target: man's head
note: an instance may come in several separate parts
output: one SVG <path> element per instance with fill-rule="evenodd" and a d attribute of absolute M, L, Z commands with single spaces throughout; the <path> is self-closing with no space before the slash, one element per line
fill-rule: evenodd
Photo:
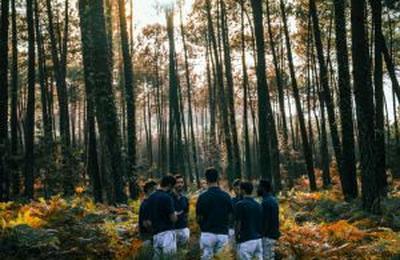
<path fill-rule="evenodd" d="M 254 188 L 252 183 L 250 182 L 241 182 L 240 185 L 240 191 L 242 195 L 246 196 L 250 196 L 252 193 Z"/>
<path fill-rule="evenodd" d="M 272 192 L 272 186 L 270 181 L 268 180 L 260 180 L 258 187 L 258 188 L 257 192 L 259 196 L 263 196 L 267 194 Z"/>
<path fill-rule="evenodd" d="M 218 175 L 219 175 L 217 170 L 214 168 L 208 168 L 205 173 L 206 180 L 208 185 L 212 184 L 216 184 L 218 181 Z"/>
<path fill-rule="evenodd" d="M 201 179 L 200 182 L 201 189 L 207 189 L 207 183 L 205 179 Z"/>
<path fill-rule="evenodd" d="M 233 189 L 234 192 L 236 196 L 239 196 L 240 194 L 241 181 L 240 179 L 236 179 L 233 183 L 232 185 Z"/>
<path fill-rule="evenodd" d="M 175 183 L 175 188 L 177 192 L 182 192 L 184 190 L 185 182 L 184 184 L 184 179 L 182 175 L 177 174 L 176 176 L 175 174 L 176 185 Z"/>
<path fill-rule="evenodd" d="M 170 175 L 163 176 L 160 182 L 160 188 L 166 191 L 170 191 L 174 186 L 176 182 L 175 178 L 174 177 Z"/>
<path fill-rule="evenodd" d="M 150 195 L 156 188 L 157 184 L 155 181 L 151 180 L 147 181 L 144 185 L 143 190 L 146 195 Z"/>

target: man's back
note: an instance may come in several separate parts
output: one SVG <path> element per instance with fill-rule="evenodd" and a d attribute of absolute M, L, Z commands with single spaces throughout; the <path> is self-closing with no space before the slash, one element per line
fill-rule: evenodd
<path fill-rule="evenodd" d="M 160 190 L 155 191 L 148 199 L 147 203 L 146 208 L 148 208 L 150 219 L 152 226 L 153 234 L 157 234 L 169 230 L 171 230 L 175 227 L 169 216 L 174 213 L 173 201 L 171 196 L 167 193 Z"/>
<path fill-rule="evenodd" d="M 236 204 L 235 215 L 236 221 L 240 224 L 240 229 L 236 235 L 237 241 L 239 243 L 245 242 L 247 241 L 261 238 L 262 216 L 262 210 L 261 205 L 252 198 L 246 197 Z"/>
<path fill-rule="evenodd" d="M 229 194 L 223 191 L 218 187 L 209 187 L 208 190 L 200 195 L 196 207 L 196 213 L 199 218 L 199 222 L 200 226 L 202 232 L 205 232 L 217 234 L 228 234 L 229 221 L 229 217 L 233 212 L 232 203 Z"/>
<path fill-rule="evenodd" d="M 278 203 L 275 198 L 275 197 L 270 194 L 268 194 L 263 197 L 262 205 L 263 215 L 263 227 L 262 229 L 263 233 L 263 237 L 265 237 L 273 239 L 278 239 L 280 235 L 279 226 L 279 208 Z"/>

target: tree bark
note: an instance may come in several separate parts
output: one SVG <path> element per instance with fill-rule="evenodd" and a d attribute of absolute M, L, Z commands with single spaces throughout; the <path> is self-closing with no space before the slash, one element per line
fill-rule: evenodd
<path fill-rule="evenodd" d="M 7 201 L 9 194 L 8 175 L 6 169 L 5 161 L 6 151 L 8 139 L 8 50 L 9 14 L 9 0 L 2 0 L 1 3 L 0 38 L 0 79 L 1 77 L 0 84 L 0 201 Z"/>
<path fill-rule="evenodd" d="M 378 210 L 380 205 L 378 193 L 378 187 L 376 175 L 376 166 L 375 137 L 374 132 L 375 126 L 374 122 L 375 116 L 374 107 L 370 104 L 373 104 L 373 91 L 371 81 L 371 75 L 369 58 L 368 39 L 366 33 L 366 27 L 365 23 L 366 13 L 365 14 L 366 7 L 365 0 L 351 0 L 351 18 L 352 44 L 353 70 L 354 83 L 356 106 L 358 127 L 359 137 L 360 155 L 362 194 L 363 207 L 367 210 L 374 212 Z"/>
<path fill-rule="evenodd" d="M 235 107 L 234 94 L 234 86 L 232 72 L 231 56 L 231 52 L 229 40 L 229 27 L 227 23 L 227 17 L 225 4 L 223 0 L 220 0 L 221 17 L 221 25 L 222 35 L 223 49 L 225 68 L 225 74 L 227 86 L 226 89 L 226 93 L 228 105 L 229 123 L 230 130 L 232 139 L 233 159 L 234 169 L 234 178 L 241 178 L 241 166 L 240 147 L 239 147 L 237 130 L 236 121 L 235 115 L 236 115 Z"/>
<path fill-rule="evenodd" d="M 285 39 L 290 73 L 291 80 L 297 113 L 299 122 L 302 141 L 304 155 L 306 163 L 308 176 L 310 185 L 310 190 L 314 192 L 317 188 L 315 177 L 313 161 L 313 156 L 311 148 L 309 143 L 304 117 L 302 106 L 301 104 L 299 91 L 297 83 L 293 61 L 292 53 L 287 22 L 285 7 L 283 0 L 280 0 L 280 6 L 284 30 Z"/>
<path fill-rule="evenodd" d="M 127 172 L 129 180 L 130 196 L 132 199 L 136 199 L 138 195 L 136 180 L 135 168 L 136 164 L 136 131 L 135 108 L 134 80 L 133 71 L 132 60 L 129 45 L 129 41 L 127 25 L 126 21 L 125 0 L 118 0 L 119 12 L 119 18 L 121 41 L 122 57 L 123 55 L 125 90 L 125 97 L 127 120 L 127 134 L 128 138 L 127 147 L 127 168 Z"/>
<path fill-rule="evenodd" d="M 122 162 L 121 147 L 121 141 L 119 125 L 114 97 L 112 89 L 112 80 L 111 63 L 109 55 L 109 45 L 106 30 L 106 26 L 104 12 L 104 4 L 103 0 L 80 0 L 82 5 L 86 6 L 89 11 L 91 23 L 87 25 L 92 33 L 92 40 L 97 44 L 93 44 L 89 53 L 86 54 L 92 57 L 94 85 L 93 92 L 96 108 L 96 115 L 98 123 L 100 135 L 104 143 L 104 147 L 105 151 L 109 157 L 108 161 L 110 174 L 113 182 L 113 195 L 110 202 L 114 203 L 122 203 L 126 202 L 126 196 L 124 192 L 124 186 L 122 180 L 124 170 Z M 84 22 L 85 20 L 80 21 Z"/>
<path fill-rule="evenodd" d="M 256 69 L 257 79 L 258 109 L 260 153 L 261 172 L 262 176 L 273 180 L 274 189 L 279 190 L 281 189 L 281 185 L 279 164 L 279 151 L 276 132 L 275 120 L 273 116 L 266 75 L 265 49 L 264 38 L 262 3 L 260 0 L 252 0 L 251 4 L 253 12 L 254 21 L 255 37 L 257 49 L 257 65 Z"/>
<path fill-rule="evenodd" d="M 342 153 L 343 159 L 342 168 L 344 173 L 341 181 L 345 183 L 344 186 L 342 183 L 345 199 L 352 199 L 358 197 L 358 192 L 356 172 L 354 145 L 354 133 L 353 114 L 352 95 L 350 77 L 346 29 L 345 2 L 344 0 L 334 0 L 335 16 L 335 25 L 336 35 L 335 39 L 338 69 L 339 104 L 341 122 L 342 144 L 343 142 Z"/>
<path fill-rule="evenodd" d="M 33 199 L 34 193 L 34 139 L 35 117 L 35 40 L 34 21 L 34 17 L 33 0 L 26 0 L 27 7 L 26 14 L 27 14 L 28 34 L 28 99 L 26 116 L 25 135 L 25 166 L 24 170 L 25 182 L 25 196 L 29 199 Z"/>
<path fill-rule="evenodd" d="M 17 196 L 20 191 L 20 177 L 18 164 L 16 161 L 16 157 L 18 154 L 18 113 L 17 109 L 18 101 L 18 86 L 19 82 L 18 69 L 18 43 L 17 32 L 16 15 L 17 17 L 15 0 L 11 0 L 12 18 L 12 52 L 11 89 L 11 146 L 12 166 L 12 195 Z"/>
<path fill-rule="evenodd" d="M 388 186 L 386 172 L 386 161 L 385 140 L 384 117 L 384 100 L 383 77 L 382 47 L 382 42 L 381 38 L 382 34 L 382 4 L 380 0 L 370 0 L 371 5 L 374 28 L 374 65 L 375 107 L 375 117 L 376 123 L 375 128 L 376 170 L 376 175 L 378 183 L 378 187 L 381 195 L 385 196 Z"/>

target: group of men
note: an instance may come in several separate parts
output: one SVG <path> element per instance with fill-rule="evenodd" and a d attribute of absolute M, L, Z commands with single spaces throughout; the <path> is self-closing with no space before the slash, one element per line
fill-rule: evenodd
<path fill-rule="evenodd" d="M 270 182 L 262 179 L 257 186 L 257 194 L 263 199 L 260 204 L 253 196 L 254 185 L 250 182 L 243 182 L 238 180 L 233 183 L 234 199 L 219 187 L 219 175 L 217 169 L 211 168 L 206 170 L 205 175 L 207 186 L 199 195 L 196 206 L 196 216 L 201 232 L 200 239 L 201 259 L 211 259 L 230 243 L 236 247 L 238 259 L 260 259 L 269 260 L 275 258 L 274 249 L 276 242 L 280 235 L 279 228 L 279 208 L 276 200 L 272 193 L 272 188 Z M 189 243 L 190 232 L 188 225 L 189 202 L 184 193 L 184 178 L 180 175 L 173 176 L 167 175 L 162 178 L 157 190 L 157 183 L 149 180 L 144 186 L 145 198 L 140 206 L 139 219 L 139 229 L 143 240 L 154 248 L 154 260 L 177 253 L 177 247 L 184 247 Z"/>

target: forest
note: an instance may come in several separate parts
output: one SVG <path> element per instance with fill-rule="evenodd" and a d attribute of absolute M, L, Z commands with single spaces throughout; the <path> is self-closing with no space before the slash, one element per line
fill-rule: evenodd
<path fill-rule="evenodd" d="M 276 259 L 400 259 L 400 1 L 394 0 L 62 0 L 1 0 L 0 23 L 0 259 L 151 259 L 152 252 L 146 249 L 139 233 L 139 209 L 144 197 L 143 187 L 149 180 L 160 181 L 162 177 L 179 174 L 183 176 L 188 205 L 188 223 L 191 233 L 187 248 L 179 248 L 173 259 L 200 259 L 199 237 L 201 232 L 196 214 L 196 204 L 205 182 L 205 172 L 211 167 L 220 173 L 219 186 L 233 196 L 235 179 L 257 184 L 261 180 L 268 180 L 279 203 L 280 236 L 276 246 Z M 234 246 L 227 246 L 215 259 L 236 259 Z"/>

